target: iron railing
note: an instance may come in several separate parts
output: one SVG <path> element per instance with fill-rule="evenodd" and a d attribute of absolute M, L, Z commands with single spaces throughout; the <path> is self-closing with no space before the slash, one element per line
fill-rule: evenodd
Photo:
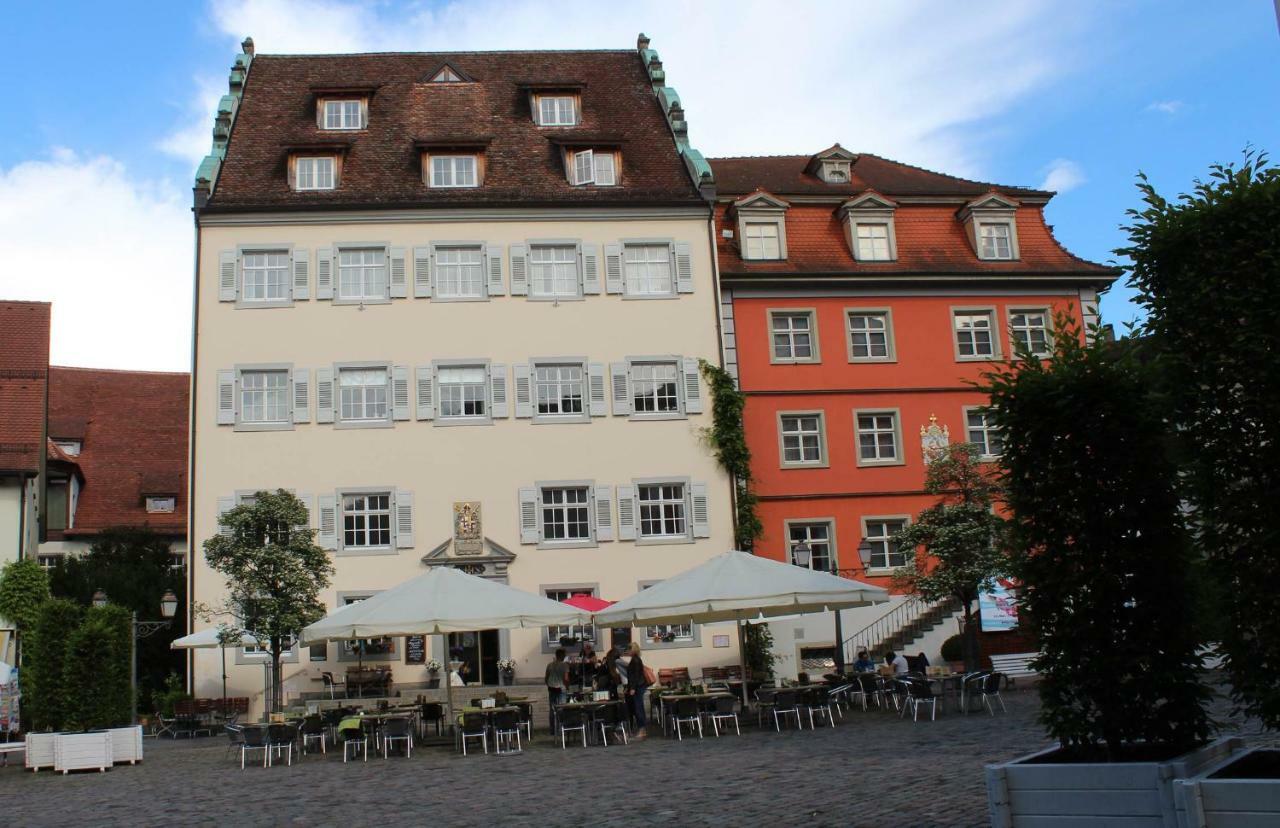
<path fill-rule="evenodd" d="M 949 603 L 949 599 L 942 599 L 931 602 L 914 597 L 910 597 L 860 630 L 845 638 L 841 645 L 844 649 L 845 663 L 852 665 L 859 650 L 865 649 L 874 656 L 883 655 L 874 651 L 881 643 L 909 630 L 931 612 L 944 607 Z"/>

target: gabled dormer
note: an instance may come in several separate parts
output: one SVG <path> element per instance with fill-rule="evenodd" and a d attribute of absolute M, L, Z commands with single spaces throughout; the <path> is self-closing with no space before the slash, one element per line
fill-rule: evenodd
<path fill-rule="evenodd" d="M 837 144 L 814 155 L 806 168 L 806 172 L 817 177 L 825 183 L 839 185 L 847 184 L 851 181 L 853 160 L 857 159 L 855 155 Z"/>
<path fill-rule="evenodd" d="M 896 237 L 894 218 L 897 203 L 875 191 L 870 190 L 844 203 L 840 209 L 840 214 L 845 226 L 846 241 L 855 260 L 862 262 L 876 262 L 893 261 L 897 259 Z"/>
<path fill-rule="evenodd" d="M 475 80 L 467 74 L 448 63 L 445 63 L 426 75 L 424 80 L 429 83 L 443 84 L 456 83 L 471 83 Z"/>
<path fill-rule="evenodd" d="M 985 261 L 1008 261 L 1020 259 L 1020 255 L 1017 235 L 1016 212 L 1019 202 L 990 191 L 967 204 L 958 212 L 958 219 L 964 223 L 968 238 L 978 258 Z"/>
<path fill-rule="evenodd" d="M 790 205 L 785 201 L 767 192 L 757 191 L 733 203 L 733 208 L 736 215 L 740 254 L 744 260 L 768 261 L 785 259 L 787 255 L 785 215 Z"/>

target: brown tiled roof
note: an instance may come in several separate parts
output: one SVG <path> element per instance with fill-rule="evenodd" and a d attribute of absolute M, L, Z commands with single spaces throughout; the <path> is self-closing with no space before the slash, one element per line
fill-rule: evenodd
<path fill-rule="evenodd" d="M 789 195 L 818 195 L 851 196 L 871 189 L 888 196 L 944 196 L 973 197 L 992 190 L 1018 197 L 1049 197 L 1051 193 L 1034 189 L 979 182 L 956 177 L 868 154 L 857 154 L 852 166 L 850 181 L 843 184 L 830 184 L 806 171 L 813 157 L 805 155 L 708 158 L 715 175 L 718 194 L 728 196 L 741 195 L 762 189 L 784 198 Z"/>
<path fill-rule="evenodd" d="M 204 210 L 291 209 L 550 205 L 697 204 L 702 202 L 677 150 L 669 127 L 637 51 L 541 51 L 371 54 L 308 56 L 258 55 L 253 59 L 215 190 Z M 485 176 L 480 188 L 432 189 L 422 182 L 418 142 L 482 137 L 490 139 L 485 151 Z M 607 134 L 622 151 L 618 187 L 572 186 L 567 182 L 561 151 L 551 138 Z M 341 141 L 346 147 L 338 189 L 332 191 L 294 193 L 287 184 L 287 147 Z M 324 131 L 316 126 L 316 90 L 328 87 L 377 87 L 369 100 L 369 128 L 355 132 Z M 582 124 L 573 128 L 541 128 L 531 121 L 528 86 L 542 81 L 581 86 Z M 446 62 L 475 81 L 470 83 L 427 83 L 428 78 Z"/>
<path fill-rule="evenodd" d="M 164 534 L 185 535 L 187 440 L 189 375 L 184 373 L 157 373 L 57 367 L 50 368 L 49 411 L 51 422 L 50 439 L 75 436 L 56 433 L 52 424 L 84 422 L 81 453 L 73 459 L 80 468 L 84 481 L 77 505 L 74 526 L 65 535 L 90 534 L 112 526 L 147 526 Z M 148 514 L 143 499 L 146 494 L 176 495 L 176 508 L 172 514 Z"/>
<path fill-rule="evenodd" d="M 38 472 L 43 440 L 50 333 L 51 307 L 49 303 L 4 301 L 0 305 L 0 471 Z"/>

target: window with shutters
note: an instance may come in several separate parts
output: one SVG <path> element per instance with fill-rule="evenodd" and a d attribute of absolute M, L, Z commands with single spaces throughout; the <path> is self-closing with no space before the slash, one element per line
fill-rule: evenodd
<path fill-rule="evenodd" d="M 385 367 L 355 367 L 339 368 L 337 376 L 338 392 L 338 418 L 341 423 L 361 424 L 390 422 L 390 370 Z"/>
<path fill-rule="evenodd" d="M 646 625 L 644 634 L 648 644 L 655 648 L 660 649 L 671 645 L 695 646 L 698 642 L 697 627 L 691 623 L 676 624 Z M 662 581 L 642 581 L 637 585 L 641 591 L 651 588 Z"/>
<path fill-rule="evenodd" d="M 246 424 L 273 424 L 284 425 L 291 421 L 289 374 L 288 370 L 242 370 L 239 375 L 240 391 L 240 411 L 239 422 Z"/>
<path fill-rule="evenodd" d="M 1010 335 L 1015 352 L 1020 348 L 1036 356 L 1044 357 L 1049 355 L 1049 314 L 1046 308 L 1037 308 L 1033 309 L 1012 309 L 1008 310 Z"/>
<path fill-rule="evenodd" d="M 392 547 L 391 512 L 391 496 L 389 492 L 367 494 L 346 494 L 342 496 L 342 546 L 346 549 L 366 550 Z"/>
<path fill-rule="evenodd" d="M 848 340 L 848 353 L 850 362 L 889 362 L 895 360 L 896 356 L 893 338 L 892 316 L 889 308 L 847 308 L 846 313 L 846 321 Z"/>
<path fill-rule="evenodd" d="M 585 485 L 545 485 L 539 487 L 539 520 L 540 542 L 547 545 L 580 545 L 593 542 L 591 511 L 592 507 L 591 486 Z"/>
<path fill-rule="evenodd" d="M 241 257 L 241 301 L 248 303 L 284 302 L 290 300 L 290 284 L 291 254 L 286 250 L 244 252 Z"/>
<path fill-rule="evenodd" d="M 488 370 L 484 365 L 439 366 L 436 371 L 437 421 L 447 421 L 488 420 L 490 416 Z"/>
<path fill-rule="evenodd" d="M 983 407 L 965 407 L 964 411 L 966 419 L 967 439 L 977 450 L 982 459 L 991 459 L 1000 456 L 1003 451 L 1003 438 L 998 427 L 994 423 L 987 408 Z"/>
<path fill-rule="evenodd" d="M 651 540 L 685 539 L 690 536 L 687 514 L 686 485 L 681 482 L 641 483 L 635 487 L 638 511 L 637 538 Z"/>
<path fill-rule="evenodd" d="M 680 392 L 681 370 L 679 361 L 633 361 L 630 365 L 629 377 L 631 392 L 632 414 L 637 417 L 678 415 L 682 413 Z"/>
<path fill-rule="evenodd" d="M 319 156 L 315 157 L 299 156 L 294 158 L 294 184 L 296 190 L 301 191 L 334 190 L 336 186 L 336 178 L 335 174 L 336 160 L 334 156 Z"/>
<path fill-rule="evenodd" d="M 770 356 L 773 363 L 811 363 L 820 361 L 816 333 L 816 318 L 815 311 L 811 309 L 797 310 L 769 310 L 769 319 L 771 342 Z"/>
<path fill-rule="evenodd" d="M 534 419 L 558 421 L 568 420 L 583 421 L 588 417 L 586 398 L 586 366 L 580 362 L 567 363 L 535 362 L 532 369 L 532 384 L 534 400 Z"/>
<path fill-rule="evenodd" d="M 899 422 L 899 413 L 897 409 L 876 411 L 858 410 L 854 412 L 857 446 L 857 462 L 859 466 L 892 465 L 903 463 L 902 444 Z"/>
<path fill-rule="evenodd" d="M 808 412 L 780 412 L 778 416 L 781 463 L 782 467 L 821 467 L 827 465 L 826 440 L 823 411 L 810 411 Z"/>
<path fill-rule="evenodd" d="M 553 625 L 545 628 L 544 651 L 549 652 L 563 645 L 561 640 L 573 640 L 595 642 L 595 629 L 593 624 L 588 623 L 580 625 Z M 558 585 L 543 588 L 544 595 L 551 601 L 563 602 L 576 595 L 597 596 L 597 589 L 595 585 L 568 586 Z"/>
<path fill-rule="evenodd" d="M 536 298 L 553 299 L 577 298 L 582 295 L 579 274 L 579 259 L 577 246 L 573 244 L 532 245 L 529 250 L 529 295 Z"/>
<path fill-rule="evenodd" d="M 364 99 L 327 99 L 322 101 L 323 111 L 322 127 L 327 130 L 359 130 L 366 126 L 364 117 L 365 103 Z"/>
<path fill-rule="evenodd" d="M 800 543 L 806 544 L 810 550 L 810 568 L 817 571 L 836 573 L 837 569 L 834 541 L 834 522 L 830 520 L 818 521 L 787 521 L 788 552 L 792 563 L 796 563 L 792 551 Z"/>
<path fill-rule="evenodd" d="M 637 244 L 624 244 L 623 251 L 625 290 L 627 296 L 636 297 L 675 296 L 675 280 L 673 274 L 672 247 L 669 243 L 651 244 Z"/>
<path fill-rule="evenodd" d="M 537 122 L 539 126 L 573 126 L 577 124 L 577 103 L 576 96 L 570 95 L 536 95 L 534 103 Z"/>
<path fill-rule="evenodd" d="M 744 238 L 742 244 L 745 259 L 752 260 L 776 260 L 782 258 L 780 238 L 780 222 L 776 221 L 760 222 L 747 221 L 744 226 Z"/>
<path fill-rule="evenodd" d="M 907 564 L 908 554 L 893 539 L 896 534 L 906 527 L 909 519 L 903 515 L 889 517 L 866 517 L 862 519 L 864 541 L 870 545 L 871 551 L 867 567 L 870 570 L 888 570 L 901 568 Z"/>
<path fill-rule="evenodd" d="M 338 250 L 338 286 L 337 299 L 341 301 L 354 302 L 387 302 L 390 296 L 387 263 L 387 254 L 385 248 L 357 248 Z"/>
<path fill-rule="evenodd" d="M 439 299 L 481 299 L 486 297 L 486 283 L 484 269 L 484 257 L 482 247 L 478 246 L 438 247 L 434 248 L 435 276 L 434 296 Z"/>
<path fill-rule="evenodd" d="M 435 155 L 430 157 L 430 186 L 434 188 L 467 188 L 479 186 L 477 157 L 473 155 Z"/>
<path fill-rule="evenodd" d="M 961 361 L 970 360 L 991 360 L 999 357 L 998 343 L 994 335 L 995 309 L 985 308 L 953 308 L 952 316 L 957 360 Z"/>

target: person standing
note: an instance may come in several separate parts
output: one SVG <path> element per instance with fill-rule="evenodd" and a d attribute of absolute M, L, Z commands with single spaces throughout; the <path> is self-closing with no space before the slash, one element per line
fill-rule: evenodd
<path fill-rule="evenodd" d="M 644 695 L 649 685 L 646 675 L 646 668 L 640 656 L 640 644 L 633 641 L 630 645 L 629 650 L 630 660 L 627 666 L 627 675 L 626 694 L 630 707 L 631 715 L 636 727 L 635 739 L 642 740 L 647 737 L 645 712 Z"/>
<path fill-rule="evenodd" d="M 554 735 L 556 728 L 556 706 L 562 701 L 564 692 L 569 683 L 568 676 L 568 666 L 565 661 L 566 653 L 565 648 L 561 647 L 555 650 L 554 661 L 548 664 L 543 677 L 548 691 L 550 728 Z"/>

